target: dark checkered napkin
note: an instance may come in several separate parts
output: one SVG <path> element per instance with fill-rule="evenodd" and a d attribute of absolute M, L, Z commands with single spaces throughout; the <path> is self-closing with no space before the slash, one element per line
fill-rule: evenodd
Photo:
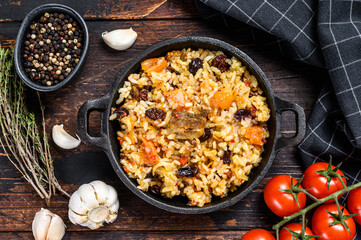
<path fill-rule="evenodd" d="M 265 45 L 278 48 L 280 52 L 296 60 L 320 67 L 326 67 L 329 72 L 330 78 L 326 83 L 319 96 L 308 123 L 306 136 L 299 148 L 305 167 L 317 161 L 328 161 L 331 154 L 336 163 L 343 161 L 342 169 L 347 177 L 349 184 L 361 181 L 361 5 L 361 1 L 310 0 L 197 0 L 196 3 L 199 11 L 204 18 L 217 24 L 235 31 L 244 31 L 245 25 L 250 26 L 250 33 L 256 41 L 258 36 L 268 41 Z M 360 227 L 355 239 L 361 239 L 361 230 Z M 259 34 L 260 30 L 264 34 Z"/>

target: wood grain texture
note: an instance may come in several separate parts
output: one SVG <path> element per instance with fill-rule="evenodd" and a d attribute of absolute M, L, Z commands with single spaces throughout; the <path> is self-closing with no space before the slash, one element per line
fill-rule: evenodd
<path fill-rule="evenodd" d="M 87 1 L 87 5 L 80 1 L 63 1 L 66 5 L 83 4 L 82 14 L 91 21 L 87 22 L 90 33 L 90 45 L 88 57 L 82 73 L 64 88 L 52 93 L 41 94 L 46 110 L 47 131 L 50 137 L 51 126 L 62 122 L 68 132 L 75 133 L 77 110 L 87 100 L 101 97 L 109 91 L 119 71 L 132 59 L 148 47 L 163 40 L 183 36 L 202 36 L 213 37 L 227 42 L 239 48 L 257 62 L 270 80 L 276 96 L 299 104 L 305 109 L 307 117 L 311 112 L 319 91 L 322 79 L 327 77 L 327 72 L 299 63 L 290 61 L 284 57 L 277 55 L 269 49 L 257 46 L 252 39 L 246 27 L 236 35 L 216 29 L 199 19 L 189 1 L 167 1 L 162 4 L 163 0 L 144 1 L 114 1 L 110 4 L 105 1 Z M 302 171 L 296 147 L 289 147 L 279 152 L 272 167 L 260 184 L 246 197 L 232 207 L 212 213 L 201 215 L 181 215 L 166 212 L 150 205 L 137 197 L 121 183 L 112 169 L 106 155 L 97 148 L 83 144 L 73 151 L 62 151 L 51 142 L 51 150 L 54 160 L 56 175 L 69 193 L 74 192 L 80 184 L 99 179 L 115 187 L 119 194 L 120 206 L 119 215 L 115 223 L 106 226 L 97 231 L 91 231 L 71 224 L 67 217 L 68 198 L 57 195 L 52 198 L 50 210 L 60 215 L 68 227 L 65 239 L 240 239 L 244 232 L 256 228 L 269 229 L 279 219 L 268 210 L 263 200 L 263 188 L 270 178 L 279 174 L 288 174 L 300 178 Z M 45 203 L 37 196 L 29 184 L 25 182 L 4 156 L 0 156 L 0 239 L 31 239 L 31 222 L 35 213 L 42 207 L 46 207 Z M 7 22 L 0 23 L 0 40 L 2 45 L 14 45 L 19 24 L 18 20 L 29 10 L 41 1 L 0 1 L 0 18 L 4 20 L 9 16 L 15 16 Z M 103 30 L 132 27 L 138 32 L 138 38 L 134 46 L 124 52 L 116 52 L 105 45 L 100 37 Z M 294 134 L 295 125 L 290 114 L 283 115 L 282 130 L 284 134 Z M 27 99 L 35 112 L 39 112 L 34 97 L 34 92 L 29 89 Z M 99 114 L 91 117 L 91 127 L 95 132 L 99 127 Z M 142 14 L 158 4 L 158 7 L 142 19 Z M 127 7 L 127 17 L 118 15 Z M 2 15 L 8 11 L 13 14 Z"/>
<path fill-rule="evenodd" d="M 180 239 L 185 240 L 221 240 L 225 239 L 230 240 L 239 240 L 243 236 L 245 232 L 241 231 L 228 231 L 224 232 L 220 231 L 201 231 L 196 233 L 191 231 L 177 232 L 172 231 L 160 232 L 149 232 L 127 231 L 106 232 L 92 231 L 92 235 L 93 239 L 104 240 L 140 240 L 138 239 L 147 240 L 157 240 L 159 239 L 176 240 Z M 5 239 L 32 239 L 32 234 L 28 232 L 18 232 L 16 233 L 5 233 L 1 236 Z M 89 235 L 85 235 L 84 233 L 73 232 L 71 233 L 67 233 L 63 239 L 64 240 L 72 240 L 70 239 L 84 240 L 89 239 Z"/>
<path fill-rule="evenodd" d="M 60 0 L 34 0 L 30 1 L 26 0 L 2 0 L 0 3 L 0 22 L 21 21 L 29 11 L 40 5 L 48 3 L 57 3 L 69 6 L 75 10 L 87 20 L 118 20 L 141 19 L 161 19 L 198 18 L 198 15 L 192 0 L 184 0 L 180 1 L 174 0 L 143 0 L 139 1 L 129 0 Z"/>

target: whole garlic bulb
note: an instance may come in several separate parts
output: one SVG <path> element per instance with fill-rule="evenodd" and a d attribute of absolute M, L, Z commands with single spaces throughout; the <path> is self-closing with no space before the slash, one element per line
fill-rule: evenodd
<path fill-rule="evenodd" d="M 65 227 L 66 227 L 62 219 L 57 215 L 53 213 L 46 209 L 41 208 L 41 210 L 35 214 L 34 221 L 33 219 L 32 226 L 33 235 L 35 239 L 36 240 L 61 240 L 63 237 L 65 233 Z"/>
<path fill-rule="evenodd" d="M 97 180 L 88 184 L 84 184 L 80 186 L 78 190 L 73 193 L 70 199 L 69 204 L 69 209 L 68 214 L 70 221 L 74 224 L 78 224 L 82 226 L 87 227 L 91 229 L 96 229 L 102 226 L 104 222 L 109 223 L 114 222 L 117 216 L 118 211 L 119 207 L 119 202 L 116 190 L 112 186 L 108 185 L 101 181 Z"/>
<path fill-rule="evenodd" d="M 102 37 L 105 43 L 110 47 L 116 50 L 125 50 L 132 46 L 135 41 L 137 37 L 137 33 L 131 28 L 127 29 L 120 29 L 114 30 L 110 32 L 106 32 L 106 31 L 102 33 Z"/>

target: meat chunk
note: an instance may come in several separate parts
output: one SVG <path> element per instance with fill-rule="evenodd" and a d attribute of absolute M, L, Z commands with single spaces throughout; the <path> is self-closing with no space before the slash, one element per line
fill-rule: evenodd
<path fill-rule="evenodd" d="M 205 111 L 201 113 L 196 114 L 183 111 L 176 111 L 172 113 L 172 116 L 170 122 L 168 126 L 170 132 L 176 133 L 178 139 L 193 139 L 201 137 L 203 135 L 208 113 Z"/>

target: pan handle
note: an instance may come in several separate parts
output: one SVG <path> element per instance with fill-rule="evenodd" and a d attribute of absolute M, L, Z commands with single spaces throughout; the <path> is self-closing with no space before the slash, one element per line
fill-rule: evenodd
<path fill-rule="evenodd" d="M 287 111 L 291 111 L 295 113 L 296 117 L 296 135 L 293 137 L 289 138 L 284 136 L 280 136 L 277 141 L 276 146 L 276 151 L 278 151 L 282 148 L 289 146 L 294 146 L 300 144 L 303 139 L 305 135 L 306 131 L 306 120 L 305 113 L 302 107 L 301 107 L 297 104 L 286 101 L 283 100 L 277 97 L 275 97 L 276 109 L 277 118 L 281 119 L 281 113 Z"/>
<path fill-rule="evenodd" d="M 89 100 L 82 105 L 79 109 L 77 117 L 78 129 L 78 134 L 82 141 L 88 144 L 94 145 L 105 150 L 109 147 L 107 136 L 106 126 L 109 116 L 107 116 L 106 112 L 110 99 L 110 95 L 108 94 L 98 99 Z M 101 113 L 101 126 L 100 133 L 95 136 L 90 135 L 88 130 L 89 116 L 92 111 L 97 111 Z"/>

